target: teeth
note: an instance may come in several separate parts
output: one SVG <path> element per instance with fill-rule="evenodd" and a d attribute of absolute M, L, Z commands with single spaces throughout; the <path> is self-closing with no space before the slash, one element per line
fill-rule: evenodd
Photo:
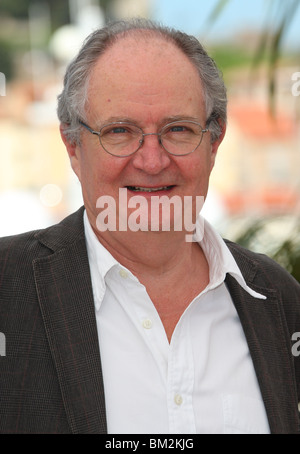
<path fill-rule="evenodd" d="M 156 188 L 149 188 L 139 187 L 129 186 L 128 188 L 131 190 L 135 191 L 146 192 L 155 192 L 163 190 L 167 190 L 172 186 L 167 186 Z"/>

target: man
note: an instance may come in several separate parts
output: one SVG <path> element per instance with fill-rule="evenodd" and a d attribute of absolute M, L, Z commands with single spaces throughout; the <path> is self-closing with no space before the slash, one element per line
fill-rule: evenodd
<path fill-rule="evenodd" d="M 268 258 L 248 252 L 235 244 L 223 241 L 207 222 L 199 217 L 192 242 L 186 224 L 177 222 L 189 213 L 194 226 L 198 211 L 197 199 L 207 195 L 209 177 L 226 128 L 226 92 L 218 70 L 196 39 L 179 32 L 156 26 L 147 20 L 114 23 L 92 34 L 68 69 L 58 107 L 62 138 L 66 146 L 72 167 L 82 186 L 84 207 L 57 225 L 44 230 L 2 239 L 0 264 L 1 330 L 6 336 L 7 356 L 1 359 L 0 388 L 1 433 L 185 433 L 299 433 L 300 360 L 292 351 L 292 337 L 300 328 L 300 286 L 291 276 Z M 161 199 L 171 203 L 155 205 Z"/>

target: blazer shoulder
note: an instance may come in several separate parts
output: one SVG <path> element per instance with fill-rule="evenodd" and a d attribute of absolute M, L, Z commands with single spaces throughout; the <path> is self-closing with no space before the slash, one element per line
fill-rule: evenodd
<path fill-rule="evenodd" d="M 77 240 L 84 232 L 82 219 L 83 215 L 83 208 L 65 218 L 59 223 L 43 229 L 39 229 L 15 235 L 0 238 L 0 274 L 8 260 L 16 261 L 21 259 L 27 263 L 35 258 L 43 257 L 56 250 L 66 247 L 72 242 Z"/>
<path fill-rule="evenodd" d="M 17 300 L 16 291 L 18 293 L 20 289 L 24 297 L 25 288 L 28 288 L 32 286 L 34 281 L 33 276 L 33 269 L 32 264 L 35 258 L 41 257 L 47 255 L 50 253 L 49 249 L 40 244 L 35 235 L 40 232 L 38 230 L 16 235 L 0 238 L 0 299 L 1 309 L 4 310 L 5 305 L 5 301 Z"/>
<path fill-rule="evenodd" d="M 29 300 L 34 301 L 35 297 L 35 286 L 34 263 L 40 260 L 50 260 L 56 252 L 60 252 L 66 250 L 79 240 L 77 251 L 82 252 L 85 244 L 82 216 L 82 210 L 71 215 L 64 219 L 58 224 L 43 229 L 35 230 L 20 234 L 0 238 L 0 304 L 3 310 L 6 300 L 10 304 L 11 301 Z"/>
<path fill-rule="evenodd" d="M 41 230 L 35 230 L 28 232 L 24 233 L 0 238 L 0 267 L 5 263 L 9 256 L 13 256 L 17 257 L 24 254 L 24 259 L 30 256 L 36 248 L 38 243 L 36 236 Z"/>

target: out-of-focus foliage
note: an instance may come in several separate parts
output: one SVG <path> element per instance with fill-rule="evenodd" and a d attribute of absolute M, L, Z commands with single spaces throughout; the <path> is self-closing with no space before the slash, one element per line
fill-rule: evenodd
<path fill-rule="evenodd" d="M 7 80 L 11 79 L 13 75 L 13 64 L 11 51 L 11 47 L 9 43 L 5 41 L 0 39 L 0 71 L 5 74 Z"/>
<path fill-rule="evenodd" d="M 265 22 L 265 26 L 261 31 L 261 33 L 257 48 L 253 56 L 252 65 L 255 70 L 261 62 L 267 62 L 268 72 L 268 89 L 270 110 L 274 115 L 275 111 L 276 77 L 277 67 L 281 54 L 284 39 L 295 16 L 297 11 L 300 7 L 300 0 L 273 0 L 267 2 Z M 229 4 L 231 0 L 216 0 L 208 20 L 208 26 L 215 22 Z"/>
<path fill-rule="evenodd" d="M 35 0 L 1 0 L 0 5 L 0 15 L 2 18 L 6 16 L 8 17 L 12 17 L 16 19 L 28 19 L 29 9 L 39 5 L 44 4 L 48 6 L 51 16 L 52 21 L 51 22 L 54 29 L 69 22 L 69 1 L 53 0 L 43 0 L 39 1 Z"/>
<path fill-rule="evenodd" d="M 0 5 L 0 13 L 3 17 L 3 15 L 12 16 L 16 18 L 27 18 L 28 14 L 28 9 L 30 5 L 32 2 L 32 0 L 1 0 Z"/>
<path fill-rule="evenodd" d="M 279 263 L 286 269 L 300 282 L 300 219 L 292 219 L 292 227 L 290 227 L 290 221 L 286 219 L 277 217 L 268 218 L 254 221 L 246 226 L 241 233 L 234 238 L 235 241 L 247 248 L 258 252 L 262 251 Z M 300 0 L 273 0 L 266 3 L 266 12 L 265 25 L 261 31 L 257 47 L 253 54 L 249 63 L 249 68 L 255 69 L 262 63 L 266 64 L 268 79 L 268 91 L 270 112 L 276 116 L 276 108 L 275 104 L 276 94 L 276 81 L 278 65 L 279 61 L 282 56 L 282 46 L 286 35 L 300 5 Z M 211 15 L 208 20 L 208 26 L 215 22 L 229 4 L 231 0 L 216 0 L 212 9 Z M 217 63 L 222 69 L 226 69 L 229 64 L 233 65 L 237 65 L 243 61 L 242 57 L 239 59 L 237 55 L 231 56 L 229 51 L 229 59 L 227 63 L 222 57 L 222 53 L 216 53 L 215 58 Z"/>
<path fill-rule="evenodd" d="M 236 242 L 249 249 L 256 251 L 263 251 L 277 262 L 293 275 L 298 282 L 300 282 L 300 219 L 296 220 L 287 219 L 283 217 L 273 217 L 268 219 L 263 219 L 253 222 L 242 231 L 235 239 Z"/>
<path fill-rule="evenodd" d="M 14 77 L 14 60 L 19 59 L 21 55 L 30 50 L 30 38 L 28 21 L 31 14 L 45 6 L 49 14 L 51 30 L 48 32 L 53 33 L 57 28 L 70 23 L 69 1 L 53 0 L 0 0 L 0 72 L 4 73 L 8 81 Z M 114 0 L 94 0 L 102 9 L 105 17 L 109 20 L 109 10 Z M 42 45 L 45 45 L 45 40 L 43 41 L 41 36 Z"/>
<path fill-rule="evenodd" d="M 69 22 L 69 1 L 55 0 L 1 0 L 0 5 L 0 16 L 9 16 L 13 17 L 17 19 L 28 19 L 28 14 L 29 8 L 42 3 L 48 5 L 51 15 L 53 27 L 54 29 L 65 24 Z M 94 0 L 102 9 L 106 18 L 108 16 L 108 12 L 114 0 Z"/>
<path fill-rule="evenodd" d="M 217 64 L 218 66 L 223 72 L 229 69 L 247 66 L 251 64 L 252 57 L 250 53 L 244 50 L 237 47 L 233 47 L 225 46 L 227 47 L 219 46 L 215 46 L 210 50 L 210 54 Z"/>

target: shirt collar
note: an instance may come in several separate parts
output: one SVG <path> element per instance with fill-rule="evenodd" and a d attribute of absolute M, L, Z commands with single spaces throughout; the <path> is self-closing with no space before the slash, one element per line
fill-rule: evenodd
<path fill-rule="evenodd" d="M 92 228 L 85 209 L 83 218 L 84 222 L 84 226 L 87 249 L 90 267 L 91 276 L 95 305 L 96 309 L 99 310 L 102 301 L 106 290 L 105 278 L 110 269 L 120 264 L 117 261 L 99 241 L 96 236 Z"/>
<path fill-rule="evenodd" d="M 253 297 L 261 299 L 266 299 L 266 297 L 250 288 L 247 284 L 232 254 L 223 239 L 215 229 L 200 215 L 197 221 L 195 234 L 194 238 L 199 242 L 208 262 L 210 271 L 210 281 L 215 283 L 215 286 L 224 281 L 227 273 L 234 277 L 244 290 L 248 292 Z"/>
<path fill-rule="evenodd" d="M 114 265 L 118 265 L 119 263 L 109 252 L 99 241 L 92 228 L 87 215 L 86 211 L 84 211 L 84 221 L 85 235 L 87 243 L 88 251 L 90 257 L 96 262 L 101 276 L 104 278 L 106 274 Z"/>
<path fill-rule="evenodd" d="M 266 300 L 265 296 L 251 289 L 247 284 L 233 256 L 222 238 L 209 223 L 200 215 L 196 224 L 196 232 L 192 241 L 198 241 L 205 255 L 209 265 L 210 275 L 210 281 L 209 288 L 212 289 L 224 282 L 227 273 L 233 276 L 242 287 L 246 291 L 253 297 Z M 98 310 L 105 293 L 106 288 L 105 281 L 106 274 L 115 266 L 121 267 L 120 264 L 98 240 L 91 226 L 87 216 L 86 211 L 84 211 L 84 225 L 87 248 L 91 271 L 91 275 L 96 309 Z"/>

